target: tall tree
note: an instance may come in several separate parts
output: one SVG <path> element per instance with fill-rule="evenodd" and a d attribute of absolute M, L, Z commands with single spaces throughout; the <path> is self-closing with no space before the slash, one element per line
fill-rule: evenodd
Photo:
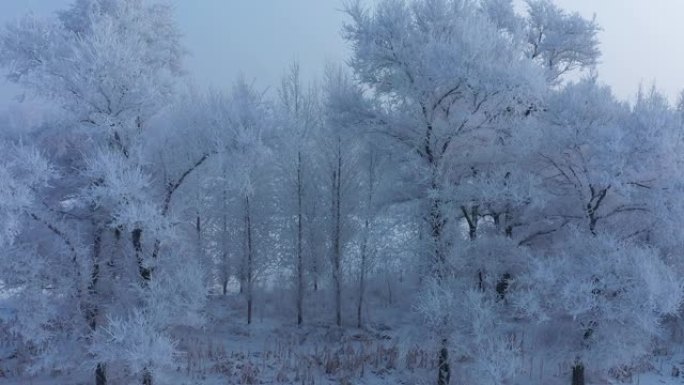
<path fill-rule="evenodd" d="M 106 319 L 136 324 L 144 321 L 148 330 L 164 331 L 164 322 L 172 321 L 156 311 L 144 312 L 142 318 L 127 313 L 121 305 L 125 297 L 115 297 L 115 301 L 106 301 L 99 292 L 102 281 L 103 260 L 115 261 L 115 257 L 106 258 L 104 252 L 114 252 L 118 243 L 128 234 L 130 248 L 124 248 L 123 257 L 133 256 L 138 271 L 137 278 L 127 275 L 124 261 L 117 261 L 118 273 L 127 277 L 121 283 L 138 281 L 143 292 L 137 293 L 117 288 L 117 295 L 139 297 L 146 306 L 152 306 L 157 284 L 149 284 L 156 259 L 173 237 L 167 224 L 172 197 L 187 178 L 206 159 L 202 153 L 164 188 L 153 188 L 144 143 L 149 140 L 148 123 L 169 101 L 176 79 L 182 72 L 183 51 L 170 6 L 145 1 L 129 0 L 117 2 L 102 0 L 79 0 L 53 20 L 42 20 L 29 16 L 6 27 L 0 38 L 3 53 L 0 62 L 9 69 L 8 78 L 62 108 L 69 123 L 59 127 L 60 131 L 45 134 L 67 138 L 67 155 L 54 153 L 52 157 L 65 172 L 57 194 L 52 193 L 49 202 L 55 212 L 66 211 L 71 218 L 84 218 L 92 228 L 90 241 L 78 247 L 92 246 L 88 265 L 78 265 L 77 276 L 89 277 L 85 315 L 92 334 L 107 333 Z M 148 340 L 146 357 L 122 354 L 116 358 L 138 369 L 144 383 L 151 383 L 153 371 L 159 369 L 157 360 L 165 361 L 165 357 L 155 356 L 154 340 Z M 97 384 L 106 383 L 102 349 L 92 344 L 90 350 L 94 356 Z M 173 273 L 173 266 L 159 271 L 162 276 Z M 66 235 L 66 230 L 51 224 L 52 230 Z M 90 338 L 93 344 L 107 339 Z M 104 329 L 96 328 L 99 322 L 105 322 Z"/>
<path fill-rule="evenodd" d="M 357 195 L 359 183 L 358 174 L 354 171 L 359 169 L 361 144 L 355 136 L 359 131 L 361 121 L 351 114 L 343 113 L 338 103 L 364 103 L 359 87 L 353 83 L 351 77 L 342 68 L 331 66 L 326 69 L 323 100 L 325 110 L 324 137 L 320 138 L 319 145 L 328 150 L 324 152 L 325 172 L 329 179 L 327 191 L 330 203 L 328 216 L 330 257 L 335 309 L 335 324 L 342 327 L 342 298 L 345 249 L 349 240 L 357 229 L 349 216 L 354 215 L 360 205 Z"/>
<path fill-rule="evenodd" d="M 311 182 L 310 177 L 312 167 L 310 163 L 312 158 L 310 150 L 313 135 L 320 125 L 320 108 L 315 86 L 305 87 L 302 81 L 299 64 L 295 62 L 291 66 L 289 71 L 283 79 L 279 91 L 279 105 L 282 118 L 283 130 L 279 139 L 284 158 L 285 173 L 293 176 L 284 181 L 288 186 L 293 185 L 293 195 L 296 202 L 294 210 L 295 215 L 294 268 L 296 279 L 296 302 L 297 324 L 301 325 L 304 321 L 305 278 L 305 229 L 312 224 L 304 222 L 310 220 L 306 216 L 306 193 Z"/>
<path fill-rule="evenodd" d="M 353 54 L 350 64 L 362 83 L 385 101 L 386 108 L 378 119 L 386 135 L 415 156 L 415 179 L 420 189 L 419 197 L 424 203 L 423 218 L 427 226 L 426 255 L 433 277 L 447 277 L 447 251 L 450 243 L 447 225 L 456 226 L 447 206 L 449 199 L 444 193 L 449 180 L 446 175 L 454 156 L 464 156 L 470 153 L 469 143 L 487 140 L 490 121 L 508 110 L 525 112 L 542 84 L 535 65 L 520 55 L 522 47 L 505 38 L 499 27 L 474 4 L 468 1 L 422 1 L 381 1 L 371 15 L 356 2 L 346 9 L 353 22 L 345 26 L 345 38 L 352 44 Z M 444 345 L 439 354 L 439 385 L 448 384 L 447 350 Z"/>

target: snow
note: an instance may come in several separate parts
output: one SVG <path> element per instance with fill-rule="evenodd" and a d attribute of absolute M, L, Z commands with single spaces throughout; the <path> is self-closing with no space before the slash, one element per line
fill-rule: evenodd
<path fill-rule="evenodd" d="M 208 307 L 207 324 L 204 329 L 178 328 L 173 332 L 178 338 L 181 356 L 175 371 L 159 376 L 159 383 L 170 385 L 277 384 L 314 384 L 329 385 L 350 384 L 371 385 L 388 384 L 432 384 L 436 364 L 430 340 L 405 334 L 414 332 L 414 318 L 389 309 L 375 313 L 376 324 L 386 330 L 356 329 L 348 325 L 341 329 L 322 319 L 302 328 L 284 320 L 275 301 L 271 308 L 259 310 L 254 324 L 246 325 L 244 321 L 243 297 L 236 295 L 212 297 Z M 684 383 L 684 376 L 672 377 L 672 367 L 684 368 L 684 348 L 677 347 L 663 355 L 653 357 L 646 370 L 637 372 L 622 382 L 601 373 L 588 372 L 587 385 L 598 385 L 627 383 L 645 385 L 672 385 Z M 545 362 L 545 355 L 532 352 L 524 360 L 521 373 L 509 385 L 568 385 L 570 376 L 569 367 Z M 78 371 L 69 373 L 18 377 L 7 370 L 2 385 L 88 384 L 92 374 Z M 469 361 L 454 360 L 452 377 L 457 379 L 468 372 Z M 397 325 L 387 329 L 386 322 Z M 480 384 L 489 384 L 485 378 Z"/>

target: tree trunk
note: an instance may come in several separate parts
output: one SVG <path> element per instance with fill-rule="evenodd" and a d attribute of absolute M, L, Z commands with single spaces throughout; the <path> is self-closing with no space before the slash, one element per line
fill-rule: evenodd
<path fill-rule="evenodd" d="M 106 385 L 107 383 L 106 371 L 106 367 L 103 363 L 98 363 L 95 372 L 95 381 L 96 385 Z"/>
<path fill-rule="evenodd" d="M 357 327 L 360 328 L 363 326 L 362 317 L 363 304 L 365 291 L 365 278 L 366 260 L 367 258 L 365 249 L 362 252 L 362 257 L 360 270 L 359 285 L 359 295 L 357 309 Z"/>
<path fill-rule="evenodd" d="M 442 339 L 442 345 L 439 352 L 438 359 L 438 376 L 437 385 L 449 385 L 451 372 L 450 369 L 448 349 L 448 343 L 446 339 Z"/>
<path fill-rule="evenodd" d="M 443 220 L 441 210 L 441 200 L 438 198 L 434 198 L 431 202 L 430 217 L 429 215 L 430 222 L 431 242 L 433 243 L 432 248 L 434 260 L 433 263 L 433 275 L 438 278 L 442 278 L 444 273 L 445 258 L 442 251 L 442 232 Z"/>
<path fill-rule="evenodd" d="M 584 365 L 581 362 L 577 361 L 572 368 L 572 385 L 585 385 Z"/>
<path fill-rule="evenodd" d="M 482 269 L 478 270 L 478 289 L 481 291 L 479 292 L 483 292 L 485 291 L 484 282 L 484 273 Z"/>
<path fill-rule="evenodd" d="M 506 209 L 505 216 L 506 225 L 505 230 L 505 236 L 510 239 L 512 238 L 513 227 L 512 223 L 513 219 L 513 217 L 511 213 L 511 208 L 509 207 Z"/>
<path fill-rule="evenodd" d="M 151 279 L 151 272 L 149 268 L 144 267 L 144 264 L 142 252 L 142 229 L 136 228 L 131 232 L 132 242 L 135 251 L 136 259 L 138 265 L 139 273 L 145 285 Z"/>
<path fill-rule="evenodd" d="M 504 301 L 507 292 L 509 287 L 511 278 L 512 278 L 510 273 L 504 273 L 499 280 L 495 288 L 496 291 L 499 299 L 500 300 Z"/>
<path fill-rule="evenodd" d="M 473 205 L 469 213 L 465 206 L 461 206 L 461 210 L 468 225 L 469 231 L 469 239 L 474 241 L 477 237 L 477 233 L 479 220 L 479 206 Z"/>
<path fill-rule="evenodd" d="M 201 217 L 199 212 L 197 212 L 196 221 L 195 227 L 196 233 L 197 248 L 198 256 L 202 262 L 204 260 L 204 256 L 202 234 Z"/>
<path fill-rule="evenodd" d="M 319 217 L 318 216 L 316 201 L 315 198 L 311 203 L 311 210 L 309 213 L 310 222 L 308 228 L 309 239 L 311 258 L 311 268 L 313 277 L 313 291 L 318 292 L 319 285 L 320 265 L 319 259 L 321 254 L 320 247 L 321 241 L 317 236 L 319 229 L 317 230 L 316 224 L 312 221 Z"/>
<path fill-rule="evenodd" d="M 431 186 L 433 192 L 436 196 L 430 199 L 430 210 L 429 215 L 430 233 L 433 250 L 433 277 L 441 284 L 448 276 L 446 257 L 443 248 L 443 229 L 446 221 L 443 215 L 442 199 L 439 197 L 440 185 L 437 165 L 431 160 L 430 165 L 432 169 Z M 441 346 L 438 352 L 438 372 L 437 385 L 449 385 L 451 373 L 449 362 L 448 341 L 445 337 L 441 342 Z"/>
<path fill-rule="evenodd" d="M 107 263 L 107 267 L 109 270 L 111 280 L 112 279 L 117 279 L 118 275 L 117 274 L 115 260 L 122 258 L 121 253 L 123 249 L 121 242 L 121 238 L 123 230 L 121 226 L 114 229 L 114 237 L 115 241 L 114 248 L 115 252 L 109 253 L 109 257 Z"/>
<path fill-rule="evenodd" d="M 431 180 L 430 187 L 431 191 L 429 199 L 429 205 L 428 222 L 430 234 L 431 250 L 433 259 L 432 264 L 432 276 L 441 281 L 445 277 L 446 259 L 443 248 L 443 229 L 446 223 L 443 213 L 443 203 L 439 193 L 440 191 L 439 173 L 436 165 L 431 162 Z"/>
<path fill-rule="evenodd" d="M 98 362 L 96 366 L 95 375 L 95 381 L 96 385 L 107 385 L 106 366 L 103 362 Z M 90 311 L 94 312 L 88 316 L 91 318 L 89 319 L 91 331 L 94 333 L 97 327 L 96 322 L 97 311 L 98 310 L 94 309 Z"/>
<path fill-rule="evenodd" d="M 228 236 L 227 231 L 227 208 L 224 203 L 224 211 L 222 219 L 222 264 L 221 268 L 220 275 L 222 282 L 222 293 L 224 296 L 227 295 L 227 287 L 229 279 L 228 268 L 228 257 L 227 242 L 226 240 Z M 226 198 L 224 194 L 224 202 Z"/>
<path fill-rule="evenodd" d="M 357 310 L 357 327 L 362 328 L 362 314 L 365 291 L 365 283 L 368 260 L 371 226 L 371 221 L 373 218 L 373 201 L 375 178 L 375 161 L 373 148 L 371 148 L 369 152 L 368 177 L 368 192 L 366 204 L 366 216 L 364 224 L 363 242 L 361 248 L 361 260 L 359 282 L 359 294 Z"/>
<path fill-rule="evenodd" d="M 301 151 L 299 151 L 297 155 L 297 198 L 298 202 L 297 215 L 297 262 L 297 297 L 296 301 L 297 313 L 297 324 L 300 325 L 303 323 L 303 311 L 304 289 L 303 262 L 302 244 L 303 240 L 303 233 L 302 220 L 303 216 L 302 212 L 303 208 L 302 203 L 302 168 Z"/>
<path fill-rule="evenodd" d="M 318 269 L 318 264 L 316 260 L 314 260 L 314 264 L 313 268 L 314 272 L 313 283 L 313 290 L 314 292 L 318 292 L 319 285 L 318 280 L 318 274 L 319 276 Z"/>
<path fill-rule="evenodd" d="M 143 368 L 142 385 L 153 385 L 153 380 L 152 375 L 146 367 L 144 370 Z"/>
<path fill-rule="evenodd" d="M 251 324 L 252 320 L 253 294 L 253 258 L 252 235 L 252 228 L 249 196 L 245 196 L 245 224 L 246 250 L 246 272 L 245 277 L 246 281 L 247 307 L 247 324 Z"/>
<path fill-rule="evenodd" d="M 253 300 L 251 293 L 251 290 L 250 289 L 247 298 L 247 323 L 248 325 L 252 323 Z"/>
<path fill-rule="evenodd" d="M 99 309 L 96 302 L 97 286 L 100 277 L 100 271 L 101 251 L 103 230 L 96 224 L 93 224 L 96 228 L 94 236 L 93 247 L 93 268 L 89 285 L 88 291 L 90 306 L 87 312 L 87 321 L 92 333 L 96 332 L 97 324 L 97 320 Z M 105 364 L 101 362 L 97 364 L 95 372 L 95 385 L 107 385 L 106 368 Z"/>
<path fill-rule="evenodd" d="M 228 179 L 225 162 L 223 162 L 222 167 L 224 184 L 222 194 L 222 220 L 221 224 L 222 226 L 221 230 L 222 260 L 222 264 L 220 274 L 222 281 L 222 293 L 225 297 L 227 293 L 227 287 L 230 276 L 228 266 L 229 266 L 228 257 L 229 256 L 228 247 L 228 193 L 226 185 Z"/>
<path fill-rule="evenodd" d="M 341 326 L 341 238 L 341 176 L 342 165 L 341 146 L 341 140 L 338 136 L 337 161 L 336 169 L 333 173 L 333 215 L 334 223 L 333 246 L 333 274 L 335 297 L 335 318 L 337 326 Z"/>

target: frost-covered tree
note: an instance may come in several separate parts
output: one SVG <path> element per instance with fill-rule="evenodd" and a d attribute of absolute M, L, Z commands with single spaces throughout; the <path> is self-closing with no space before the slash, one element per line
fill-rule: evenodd
<path fill-rule="evenodd" d="M 157 186 L 151 175 L 155 168 L 147 157 L 145 143 L 153 141 L 147 129 L 149 121 L 170 101 L 177 76 L 181 73 L 183 52 L 169 6 L 138 0 L 125 1 L 83 0 L 75 3 L 55 19 L 44 20 L 29 16 L 6 26 L 0 38 L 2 53 L 0 61 L 8 70 L 8 78 L 34 94 L 60 107 L 64 114 L 63 122 L 41 134 L 47 138 L 59 138 L 62 148 L 46 147 L 55 166 L 62 174 L 51 192 L 41 198 L 51 213 L 71 219 L 72 224 L 60 227 L 47 219 L 52 232 L 75 238 L 73 249 L 80 252 L 76 283 L 83 286 L 82 292 L 88 296 L 71 306 L 81 311 L 90 332 L 74 329 L 72 333 L 97 334 L 99 325 L 111 320 L 133 320 L 135 314 L 130 312 L 126 303 L 139 303 L 142 309 L 155 309 L 155 288 L 165 275 L 178 273 L 174 260 L 184 249 L 177 248 L 171 253 L 169 246 L 178 240 L 169 221 L 171 199 L 188 175 L 203 162 L 206 154 L 201 154 L 165 186 Z M 157 356 L 154 349 L 143 361 L 133 354 L 118 356 L 125 366 L 139 368 L 144 383 L 151 384 L 154 373 L 162 369 L 161 362 L 169 358 Z M 97 384 L 106 383 L 104 350 L 98 344 L 112 340 L 84 339 L 86 350 L 73 349 L 73 353 L 88 353 L 96 371 Z M 151 310 L 142 312 L 147 327 L 164 334 L 177 319 Z M 202 305 L 203 292 L 191 290 L 186 294 L 193 296 L 192 306 Z M 84 360 L 76 358 L 62 361 L 60 366 L 66 369 Z M 150 283 L 153 270 L 161 276 L 159 282 Z M 166 297 L 170 306 L 181 297 Z M 163 254 L 165 266 L 158 265 L 158 257 Z M 188 275 L 189 281 L 202 278 L 198 275 Z M 50 335 L 52 328 L 46 327 L 42 333 Z M 56 304 L 44 306 L 50 310 Z"/>
<path fill-rule="evenodd" d="M 440 281 L 432 279 L 427 282 L 421 293 L 417 307 L 427 324 L 439 331 L 442 337 L 459 343 L 449 346 L 453 355 L 460 358 L 465 381 L 505 384 L 521 372 L 523 348 L 520 339 L 525 326 L 519 322 L 520 312 L 513 306 L 520 294 L 519 279 L 529 276 L 529 268 L 535 259 L 534 254 L 503 234 L 490 233 L 458 245 L 449 254 L 449 261 L 454 274 Z"/>
<path fill-rule="evenodd" d="M 548 326 L 540 330 L 542 340 L 551 345 L 547 349 L 557 360 L 573 365 L 572 385 L 583 385 L 585 366 L 597 370 L 632 364 L 636 359 L 652 354 L 654 337 L 661 334 L 663 317 L 679 313 L 682 300 L 682 281 L 662 260 L 657 250 L 619 241 L 609 236 L 596 236 L 585 230 L 577 230 L 572 235 L 573 242 L 559 243 L 553 256 L 537 259 L 531 271 L 520 280 L 521 292 L 516 305 L 521 312 Z M 556 333 L 560 327 L 565 332 Z M 590 271 L 586 266 L 593 266 Z"/>
<path fill-rule="evenodd" d="M 623 104 L 615 100 L 609 89 L 598 85 L 595 79 L 585 79 L 577 83 L 570 83 L 550 97 L 547 110 L 540 117 L 540 140 L 546 145 L 538 152 L 541 168 L 538 172 L 545 178 L 546 188 L 552 198 L 546 213 L 547 219 L 555 222 L 556 229 L 571 223 L 580 223 L 594 234 L 603 231 L 627 238 L 642 235 L 653 227 L 653 215 L 658 216 L 657 202 L 664 198 L 666 181 L 658 174 L 665 167 L 673 167 L 673 162 L 668 160 L 671 149 L 671 136 L 676 126 L 669 124 L 640 123 L 639 119 L 648 119 L 644 100 L 639 101 L 633 113 Z M 668 120 L 668 108 L 661 108 L 659 116 Z"/>
<path fill-rule="evenodd" d="M 240 196 L 243 222 L 241 226 L 243 238 L 242 259 L 240 267 L 241 284 L 245 284 L 244 289 L 247 305 L 247 324 L 252 323 L 254 295 L 254 286 L 259 266 L 263 265 L 258 254 L 264 252 L 264 242 L 267 238 L 267 230 L 259 228 L 265 223 L 257 224 L 255 211 L 264 205 L 257 198 L 264 200 L 262 193 L 269 191 L 265 183 L 259 183 L 260 173 L 264 170 L 262 166 L 268 153 L 261 143 L 261 139 L 266 127 L 269 114 L 269 107 L 257 91 L 243 80 L 238 80 L 234 86 L 230 101 L 230 114 L 228 118 L 228 126 L 236 133 L 237 147 L 233 157 L 237 166 L 231 176 L 235 181 L 236 193 Z M 261 239 L 261 244 L 257 243 Z"/>
<path fill-rule="evenodd" d="M 621 141 L 628 150 L 624 153 L 631 175 L 629 200 L 642 206 L 643 210 L 639 210 L 638 215 L 626 216 L 620 217 L 630 229 L 625 236 L 658 247 L 674 268 L 679 266 L 674 250 L 681 239 L 678 230 L 682 208 L 677 197 L 681 192 L 680 180 L 682 145 L 682 122 L 675 111 L 664 96 L 653 88 L 648 91 L 640 90 L 623 127 L 624 132 Z"/>
<path fill-rule="evenodd" d="M 305 273 L 307 265 L 305 259 L 306 228 L 312 226 L 310 218 L 307 218 L 306 199 L 313 200 L 318 198 L 311 195 L 311 177 L 313 167 L 311 151 L 313 135 L 320 129 L 321 119 L 321 111 L 316 88 L 310 85 L 307 90 L 301 79 L 300 64 L 294 63 L 287 74 L 283 79 L 279 92 L 279 112 L 281 116 L 283 128 L 279 136 L 280 148 L 283 158 L 284 173 L 291 176 L 283 181 L 286 186 L 291 186 L 293 199 L 285 201 L 295 201 L 293 213 L 295 218 L 294 233 L 294 269 L 295 275 L 297 324 L 301 325 L 304 320 L 304 305 L 306 281 Z M 315 240 L 308 238 L 308 243 L 312 244 Z"/>
<path fill-rule="evenodd" d="M 360 143 L 355 136 L 363 122 L 339 107 L 340 101 L 364 104 L 360 88 L 352 82 L 350 75 L 343 69 L 338 67 L 328 67 L 326 72 L 323 97 L 325 122 L 319 144 L 325 151 L 321 153 L 324 172 L 328 181 L 324 190 L 329 196 L 328 227 L 329 251 L 335 308 L 335 324 L 342 327 L 342 296 L 345 260 L 348 255 L 345 251 L 348 243 L 356 231 L 356 225 L 351 217 L 356 213 L 359 205 L 356 195 L 358 184 L 358 174 L 354 171 L 358 169 L 360 157 Z"/>
<path fill-rule="evenodd" d="M 371 89 L 387 103 L 386 111 L 377 119 L 388 136 L 416 156 L 416 170 L 413 176 L 421 184 L 421 196 L 426 199 L 426 216 L 433 269 L 439 270 L 444 258 L 446 214 L 444 192 L 447 167 L 457 162 L 454 158 L 468 150 L 471 142 L 487 140 L 491 120 L 505 112 L 516 110 L 527 111 L 527 100 L 535 97 L 540 81 L 535 66 L 520 55 L 520 48 L 504 37 L 496 24 L 471 3 L 458 1 L 405 2 L 385 1 L 380 3 L 372 14 L 358 5 L 348 8 L 353 23 L 346 26 L 345 35 L 353 48 L 352 67 L 362 83 Z"/>
<path fill-rule="evenodd" d="M 384 1 L 379 3 L 372 13 L 355 4 L 346 9 L 352 20 L 345 28 L 345 36 L 354 49 L 351 64 L 360 81 L 374 92 L 385 107 L 375 120 L 387 136 L 415 156 L 410 183 L 416 186 L 424 207 L 422 216 L 426 225 L 425 255 L 434 277 L 447 276 L 447 251 L 458 226 L 447 206 L 451 199 L 444 190 L 454 181 L 453 176 L 461 177 L 472 173 L 471 165 L 463 159 L 477 151 L 471 144 L 496 139 L 491 122 L 504 113 L 525 113 L 538 93 L 543 81 L 536 66 L 522 55 L 523 46 L 507 38 L 497 23 L 473 3 L 461 1 L 418 1 L 412 2 Z M 449 374 L 440 369 L 440 384 L 445 384 Z M 445 358 L 440 355 L 440 368 L 446 364 Z M 476 216 L 475 207 L 468 207 L 469 212 Z"/>
<path fill-rule="evenodd" d="M 597 35 L 600 29 L 595 19 L 587 20 L 577 13 L 570 13 L 562 9 L 549 0 L 527 0 L 527 13 L 523 25 L 523 32 L 528 46 L 527 53 L 529 57 L 537 61 L 546 69 L 548 81 L 557 82 L 566 73 L 577 70 L 594 68 L 600 55 Z"/>

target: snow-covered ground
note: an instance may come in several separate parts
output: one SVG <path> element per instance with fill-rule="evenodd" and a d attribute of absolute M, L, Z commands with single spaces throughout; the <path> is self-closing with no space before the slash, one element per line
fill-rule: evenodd
<path fill-rule="evenodd" d="M 213 297 L 206 315 L 207 323 L 204 329 L 178 329 L 180 355 L 177 369 L 156 382 L 165 385 L 286 384 L 325 385 L 434 384 L 436 371 L 434 344 L 425 336 L 415 334 L 415 315 L 410 310 L 386 307 L 373 313 L 368 327 L 359 329 L 347 324 L 341 329 L 331 325 L 324 303 L 316 313 L 310 314 L 311 322 L 301 327 L 285 320 L 291 318 L 274 297 L 267 305 L 257 310 L 254 323 L 250 326 L 245 324 L 243 298 L 238 295 Z M 587 371 L 587 385 L 596 385 L 625 383 L 645 385 L 665 385 L 684 384 L 684 349 L 679 348 L 652 359 L 645 370 L 620 381 L 607 375 Z M 531 352 L 524 357 L 523 372 L 511 385 L 566 385 L 570 383 L 570 368 L 544 362 L 544 354 Z M 4 377 L 0 377 L 0 383 L 9 385 L 92 384 L 91 374 L 85 372 L 41 374 L 33 377 L 27 375 L 17 376 L 15 372 L 5 369 Z M 468 373 L 468 362 L 452 358 L 452 384 L 462 384 L 464 378 L 472 378 L 472 373 Z M 109 376 L 111 384 L 128 383 L 129 379 Z M 682 369 L 679 377 L 672 376 L 674 367 Z M 478 384 L 486 385 L 493 384 L 484 377 Z M 3 349 L 3 357 L 7 357 L 8 349 Z M 0 369 L 10 364 L 0 362 Z"/>

